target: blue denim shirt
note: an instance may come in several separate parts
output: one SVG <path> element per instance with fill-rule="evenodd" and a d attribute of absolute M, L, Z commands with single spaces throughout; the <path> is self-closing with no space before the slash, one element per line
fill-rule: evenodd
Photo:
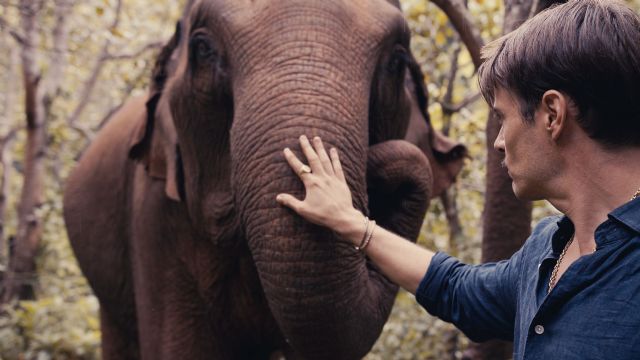
<path fill-rule="evenodd" d="M 596 252 L 581 257 L 569 266 L 548 296 L 547 291 L 550 274 L 562 250 L 573 233 L 573 225 L 567 217 L 552 217 L 541 220 L 521 249 L 508 260 L 474 266 L 462 264 L 458 260 L 443 253 L 436 253 L 416 292 L 417 301 L 431 314 L 454 324 L 475 342 L 496 338 L 514 341 L 514 359 L 640 359 L 640 197 L 614 210 L 595 232 Z"/>

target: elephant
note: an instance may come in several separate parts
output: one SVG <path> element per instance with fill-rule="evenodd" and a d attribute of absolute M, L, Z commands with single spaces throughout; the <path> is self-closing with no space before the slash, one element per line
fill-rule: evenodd
<path fill-rule="evenodd" d="M 281 152 L 286 146 L 299 153 L 296 146 L 298 135 L 321 136 L 325 144 L 339 148 L 355 206 L 389 229 L 415 242 L 430 198 L 450 184 L 466 153 L 464 148 L 431 128 L 426 110 L 427 96 L 422 75 L 409 50 L 410 34 L 397 2 L 382 0 L 259 0 L 204 0 L 193 2 L 171 39 L 157 57 L 148 94 L 128 101 L 109 121 L 85 151 L 64 185 L 64 217 L 73 251 L 100 304 L 103 359 L 266 359 L 280 354 L 291 359 L 361 359 L 371 349 L 389 315 L 397 289 L 366 257 L 325 229 L 306 222 L 276 203 L 275 195 L 283 190 L 303 197 L 304 189 L 284 160 Z M 422 133 L 415 145 L 405 140 L 410 124 Z"/>

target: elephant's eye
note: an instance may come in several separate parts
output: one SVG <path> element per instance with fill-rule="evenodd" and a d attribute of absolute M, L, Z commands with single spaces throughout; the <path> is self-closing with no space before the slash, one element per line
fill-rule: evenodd
<path fill-rule="evenodd" d="M 392 74 L 399 75 L 403 72 L 410 60 L 409 54 L 405 48 L 401 46 L 396 46 L 396 47 L 391 55 L 387 64 L 387 71 Z"/>
<path fill-rule="evenodd" d="M 191 59 L 199 63 L 211 62 L 217 58 L 217 53 L 210 40 L 206 36 L 202 35 L 195 35 L 190 42 L 191 55 Z"/>

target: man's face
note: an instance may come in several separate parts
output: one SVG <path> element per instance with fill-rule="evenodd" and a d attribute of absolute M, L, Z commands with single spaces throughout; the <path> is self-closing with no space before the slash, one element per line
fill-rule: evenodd
<path fill-rule="evenodd" d="M 494 110 L 501 125 L 500 131 L 494 143 L 494 149 L 505 153 L 504 164 L 512 181 L 512 188 L 515 194 L 519 199 L 534 200 L 545 198 L 549 189 L 546 189 L 552 177 L 557 174 L 554 170 L 555 158 L 553 151 L 553 144 L 549 132 L 546 128 L 544 119 L 545 115 L 540 111 L 536 111 L 533 124 L 526 122 L 522 116 L 515 96 L 503 89 L 498 89 L 495 95 Z"/>

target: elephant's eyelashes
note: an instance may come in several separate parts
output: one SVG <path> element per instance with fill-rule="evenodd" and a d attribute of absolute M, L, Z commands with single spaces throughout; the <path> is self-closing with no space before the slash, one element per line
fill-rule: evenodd
<path fill-rule="evenodd" d="M 190 45 L 191 61 L 200 64 L 210 63 L 216 61 L 218 58 L 218 54 L 216 50 L 210 40 L 204 35 L 195 35 L 190 41 Z"/>
<path fill-rule="evenodd" d="M 388 72 L 394 75 L 401 75 L 405 69 L 410 60 L 410 57 L 408 53 L 405 48 L 401 46 L 397 46 L 394 50 L 390 57 L 386 67 Z"/>
<path fill-rule="evenodd" d="M 195 33 L 191 38 L 189 42 L 189 68 L 192 75 L 191 82 L 192 88 L 190 90 L 206 98 L 216 95 L 215 89 L 224 89 L 227 83 L 228 78 L 226 68 L 227 66 L 223 55 L 216 46 L 214 39 L 206 33 L 202 32 L 200 33 Z"/>

